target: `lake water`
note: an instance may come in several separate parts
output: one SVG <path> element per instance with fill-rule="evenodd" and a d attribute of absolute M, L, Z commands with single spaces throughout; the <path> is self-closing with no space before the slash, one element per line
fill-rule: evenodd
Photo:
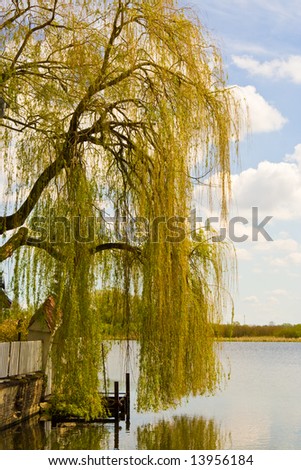
<path fill-rule="evenodd" d="M 124 380 L 126 369 L 131 373 L 131 422 L 128 430 L 125 422 L 119 422 L 118 434 L 113 424 L 78 426 L 74 428 L 51 428 L 50 422 L 42 423 L 36 419 L 0 433 L 0 449 L 115 449 L 223 449 L 260 449 L 301 450 L 301 343 L 235 342 L 222 344 L 221 357 L 226 369 L 231 372 L 230 378 L 225 387 L 212 397 L 192 397 L 177 408 L 158 413 L 137 413 L 134 406 L 137 377 L 137 367 L 135 360 L 136 343 L 131 342 L 129 357 L 124 347 L 117 345 L 113 347 L 108 360 L 107 373 L 112 381 L 119 380 L 121 390 L 125 389 Z"/>

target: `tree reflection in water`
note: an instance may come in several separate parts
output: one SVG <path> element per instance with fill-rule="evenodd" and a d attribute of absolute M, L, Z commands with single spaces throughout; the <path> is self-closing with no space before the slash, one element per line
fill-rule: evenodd
<path fill-rule="evenodd" d="M 94 450 L 107 449 L 109 440 L 109 431 L 104 425 L 95 425 L 91 424 L 87 425 L 63 425 L 52 428 L 51 423 L 39 422 L 39 416 L 19 424 L 6 430 L 0 432 L 0 450 L 43 450 L 47 449 L 52 450 Z"/>
<path fill-rule="evenodd" d="M 0 432 L 0 450 L 41 450 L 45 449 L 47 439 L 44 424 L 39 422 L 39 417 L 37 416 Z"/>
<path fill-rule="evenodd" d="M 112 440 L 112 428 L 102 424 L 65 424 L 55 427 L 51 427 L 51 422 L 42 422 L 36 417 L 4 431 L 0 432 L 0 450 L 32 450 L 36 449 L 63 450 L 104 450 L 110 448 L 110 437 Z M 213 419 L 207 420 L 201 417 L 181 416 L 175 416 L 170 420 L 161 420 L 156 423 L 139 426 L 136 433 L 132 430 L 137 437 L 137 441 L 133 444 L 134 448 L 142 450 L 213 450 L 231 448 L 231 438 L 230 433 L 226 433 Z M 115 434 L 114 449 L 119 447 L 118 441 L 119 437 Z"/>
<path fill-rule="evenodd" d="M 59 426 L 52 429 L 48 439 L 49 443 L 49 448 L 53 450 L 103 450 L 108 448 L 109 431 L 105 426 L 97 424 L 82 424 L 84 425 L 68 426 Z"/>
<path fill-rule="evenodd" d="M 220 427 L 212 420 L 207 420 L 201 417 L 176 416 L 170 421 L 162 420 L 154 424 L 149 424 L 142 426 L 137 429 L 137 448 L 146 450 L 195 450 L 199 449 L 207 450 L 224 449 L 230 446 L 231 437 L 229 433 L 222 432 Z"/>

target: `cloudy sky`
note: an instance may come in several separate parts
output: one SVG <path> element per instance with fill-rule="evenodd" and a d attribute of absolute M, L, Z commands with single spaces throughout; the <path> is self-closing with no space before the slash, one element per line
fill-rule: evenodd
<path fill-rule="evenodd" d="M 229 84 L 237 87 L 236 93 L 248 104 L 251 132 L 245 134 L 240 146 L 240 163 L 233 166 L 233 195 L 231 217 L 243 217 L 249 222 L 235 224 L 235 237 L 249 236 L 247 240 L 235 243 L 238 260 L 238 290 L 235 296 L 236 320 L 242 323 L 254 324 L 283 323 L 301 323 L 301 130 L 300 117 L 301 109 L 301 17 L 300 0 L 188 0 L 214 38 L 221 49 L 228 75 Z M 252 208 L 258 208 L 258 223 L 272 217 L 264 227 L 272 241 L 267 241 L 260 233 L 256 242 L 252 225 Z M 182 6 L 187 0 L 178 0 Z M 231 318 L 226 315 L 225 322 Z"/>
<path fill-rule="evenodd" d="M 237 93 L 249 106 L 250 134 L 245 134 L 240 146 L 240 163 L 233 166 L 233 195 L 231 215 L 245 218 L 249 223 L 236 223 L 234 236 L 248 235 L 248 240 L 235 243 L 238 259 L 238 292 L 235 299 L 237 321 L 250 324 L 287 323 L 301 323 L 301 127 L 301 25 L 300 0 L 192 0 L 191 3 L 221 49 L 228 75 L 229 84 L 238 86 Z M 252 208 L 258 208 L 258 224 L 270 216 L 264 228 L 273 241 L 267 241 L 260 233 L 254 241 L 254 216 L 252 221 Z"/>

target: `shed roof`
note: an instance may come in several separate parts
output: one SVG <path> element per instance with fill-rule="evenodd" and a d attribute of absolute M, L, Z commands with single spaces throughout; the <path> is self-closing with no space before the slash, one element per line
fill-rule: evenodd
<path fill-rule="evenodd" d="M 50 295 L 38 309 L 32 317 L 29 324 L 29 330 L 35 330 L 38 324 L 44 331 L 48 331 L 53 334 L 61 318 L 61 311 L 56 309 L 56 301 L 54 296 Z"/>

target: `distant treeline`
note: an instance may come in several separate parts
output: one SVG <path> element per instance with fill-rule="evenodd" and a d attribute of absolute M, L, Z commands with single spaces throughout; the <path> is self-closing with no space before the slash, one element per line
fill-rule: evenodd
<path fill-rule="evenodd" d="M 296 338 L 301 338 L 301 324 L 291 325 L 293 324 L 271 325 L 256 325 L 252 326 L 248 325 L 242 325 L 238 323 L 234 323 L 232 324 L 225 324 L 215 325 L 214 329 L 216 337 L 225 338 L 231 338 L 254 337 Z"/>

